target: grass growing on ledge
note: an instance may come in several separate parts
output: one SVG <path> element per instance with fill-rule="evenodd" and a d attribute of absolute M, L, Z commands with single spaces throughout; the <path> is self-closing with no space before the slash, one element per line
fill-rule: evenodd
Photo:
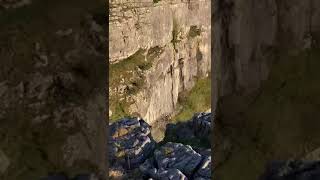
<path fill-rule="evenodd" d="M 162 47 L 157 46 L 149 49 L 147 53 L 145 49 L 141 49 L 131 56 L 115 64 L 111 64 L 109 68 L 109 85 L 111 89 L 118 87 L 120 83 L 127 86 L 123 94 L 117 94 L 110 96 L 109 101 L 109 106 L 112 112 L 112 115 L 109 122 L 113 122 L 123 117 L 129 116 L 128 107 L 134 102 L 128 102 L 125 98 L 129 96 L 137 93 L 142 88 L 144 84 L 145 78 L 143 72 L 151 68 L 154 61 L 163 51 Z"/>
<path fill-rule="evenodd" d="M 174 117 L 173 116 L 173 121 L 177 122 L 178 121 L 185 121 L 191 119 L 195 112 L 203 112 L 211 108 L 211 78 L 209 75 L 209 77 L 197 80 L 194 87 L 188 92 L 187 92 L 179 97 L 180 101 L 181 102 L 179 102 L 182 108 L 181 112 Z"/>
<path fill-rule="evenodd" d="M 143 79 L 137 74 L 138 68 L 143 69 L 143 68 L 147 69 L 150 66 L 151 62 L 145 61 L 145 55 L 144 57 L 145 50 L 139 49 L 136 53 L 129 57 L 115 64 L 111 64 L 109 67 L 109 85 L 111 89 L 118 87 L 122 83 L 125 85 L 133 85 L 131 89 L 126 90 L 123 95 L 118 94 L 110 95 L 109 101 L 109 105 L 112 112 L 112 115 L 109 122 L 113 122 L 119 118 L 127 116 L 128 114 L 127 110 L 130 103 L 125 100 L 120 101 L 121 98 L 125 97 L 127 93 L 134 93 L 137 89 L 143 85 Z"/>

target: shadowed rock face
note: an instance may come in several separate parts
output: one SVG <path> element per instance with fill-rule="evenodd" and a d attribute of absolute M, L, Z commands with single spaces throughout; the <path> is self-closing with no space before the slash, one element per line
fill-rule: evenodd
<path fill-rule="evenodd" d="M 264 174 L 260 179 L 261 180 L 313 180 L 320 179 L 320 161 L 301 161 L 295 160 L 297 161 L 281 161 L 273 162 L 268 165 Z"/>
<path fill-rule="evenodd" d="M 105 87 L 107 67 L 105 59 L 106 38 L 104 29 L 101 23 L 96 21 L 96 14 L 101 13 L 95 8 L 105 6 L 96 1 L 88 3 L 81 1 L 74 2 L 70 1 L 35 1 L 30 4 L 16 9 L 1 10 L 0 24 L 1 28 L 0 39 L 0 124 L 0 179 L 9 180 L 15 180 L 38 179 L 52 173 L 63 172 L 67 175 L 73 177 L 77 174 L 88 173 L 97 173 L 106 171 L 105 166 L 105 142 L 107 141 L 105 115 L 106 111 Z M 0 1 L 0 6 L 9 2 L 13 3 L 19 1 Z"/>
<path fill-rule="evenodd" d="M 296 0 L 286 0 L 282 1 L 270 0 L 259 1 L 255 0 L 242 1 L 230 0 L 213 0 L 213 32 L 214 36 L 213 63 L 215 64 L 214 77 L 218 82 L 219 96 L 224 96 L 236 93 L 246 94 L 258 89 L 268 77 L 276 53 L 289 53 L 294 54 L 302 50 L 319 47 L 319 35 L 320 29 L 319 12 L 320 3 L 315 1 L 309 0 L 303 2 Z"/>
<path fill-rule="evenodd" d="M 213 0 L 213 7 L 213 65 L 213 83 L 215 88 L 211 91 L 216 92 L 217 105 L 213 104 L 213 108 L 217 106 L 214 143 L 220 143 L 215 145 L 215 165 L 220 164 L 215 170 L 216 178 L 224 180 L 236 179 L 255 180 L 264 170 L 265 165 L 269 160 L 288 159 L 295 157 L 299 157 L 310 150 L 320 146 L 319 132 L 316 128 L 319 124 L 315 117 L 319 117 L 318 107 L 320 94 L 320 87 L 315 85 L 319 80 L 319 52 L 320 23 L 319 19 L 320 7 L 319 1 L 308 0 L 303 2 L 296 0 Z"/>
<path fill-rule="evenodd" d="M 32 0 L 1 0 L 0 3 L 0 7 L 7 9 L 17 8 L 22 7 L 28 5 L 32 3 Z"/>
<path fill-rule="evenodd" d="M 201 144 L 209 148 L 210 146 L 212 131 L 213 127 L 212 126 L 212 118 L 214 118 L 212 114 L 213 113 L 198 113 L 193 116 L 191 120 L 184 122 L 179 122 L 176 124 L 167 124 L 165 132 L 165 136 L 164 141 L 169 142 L 167 141 L 186 143 L 190 145 L 194 145 Z"/>
<path fill-rule="evenodd" d="M 65 175 L 54 175 L 50 176 L 40 179 L 41 180 L 100 180 L 96 175 L 92 174 L 88 174 L 84 175 L 78 175 L 73 178 L 69 178 Z"/>

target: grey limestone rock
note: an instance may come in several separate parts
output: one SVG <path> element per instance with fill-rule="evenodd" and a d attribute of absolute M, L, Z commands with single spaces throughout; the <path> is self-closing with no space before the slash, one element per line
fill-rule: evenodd
<path fill-rule="evenodd" d="M 199 113 L 195 114 L 193 118 L 192 118 L 194 134 L 199 137 L 202 138 L 206 138 L 209 136 L 210 136 L 212 129 L 212 121 L 213 115 L 210 111 L 210 113 L 201 112 L 203 113 Z"/>
<path fill-rule="evenodd" d="M 174 168 L 178 169 L 182 172 L 187 175 L 191 175 L 193 171 L 194 171 L 201 161 L 201 155 L 192 149 L 192 147 L 188 145 L 184 145 L 179 143 L 173 143 L 169 142 L 163 146 L 158 150 L 155 151 L 154 156 L 157 163 L 157 167 L 160 169 Z"/>
<path fill-rule="evenodd" d="M 210 180 L 212 176 L 211 168 L 212 164 L 211 159 L 211 155 L 206 157 L 202 160 L 201 165 L 199 168 L 196 172 L 194 176 L 194 180 L 195 179 L 198 180 L 196 179 Z"/>
<path fill-rule="evenodd" d="M 188 180 L 188 179 L 182 172 L 177 169 L 172 169 L 164 170 L 162 169 L 158 171 L 158 175 L 157 179 L 162 180 Z"/>
<path fill-rule="evenodd" d="M 153 157 L 145 161 L 139 168 L 142 173 L 146 176 L 157 180 L 168 179 L 175 179 L 184 180 L 197 178 L 210 179 L 211 177 L 211 155 L 207 156 L 210 153 L 203 151 L 202 155 L 193 150 L 191 146 L 187 145 L 184 145 L 180 143 L 176 143 L 168 142 L 155 151 Z"/>
<path fill-rule="evenodd" d="M 112 162 L 116 161 L 121 163 L 125 167 L 128 169 L 131 169 L 136 167 L 145 161 L 152 152 L 155 147 L 155 142 L 151 136 L 150 131 L 150 127 L 144 120 L 136 118 L 124 118 L 110 125 L 109 143 L 111 148 L 109 156 Z"/>

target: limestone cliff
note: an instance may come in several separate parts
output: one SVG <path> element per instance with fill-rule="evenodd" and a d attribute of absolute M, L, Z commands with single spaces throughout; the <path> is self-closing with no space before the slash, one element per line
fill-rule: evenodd
<path fill-rule="evenodd" d="M 145 119 L 150 123 L 163 116 L 172 114 L 178 108 L 178 98 L 180 93 L 192 88 L 197 78 L 207 77 L 211 70 L 211 57 L 210 53 L 211 45 L 210 0 L 185 1 L 181 0 L 163 0 L 157 1 L 153 0 L 133 0 L 127 1 L 113 0 L 108 3 L 110 3 L 110 32 L 109 47 L 110 77 L 109 91 L 110 95 L 110 112 L 115 118 L 120 118 L 119 111 L 126 114 L 137 114 Z"/>

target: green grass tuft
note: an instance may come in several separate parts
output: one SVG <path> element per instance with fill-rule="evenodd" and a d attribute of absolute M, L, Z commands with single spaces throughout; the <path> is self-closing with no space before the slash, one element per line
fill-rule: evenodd
<path fill-rule="evenodd" d="M 115 64 L 111 64 L 109 68 L 109 85 L 111 89 L 112 89 L 118 86 L 121 81 L 124 85 L 128 86 L 123 95 L 115 94 L 117 95 L 110 96 L 109 101 L 109 107 L 111 108 L 112 114 L 111 119 L 110 117 L 110 122 L 113 122 L 123 117 L 129 116 L 128 107 L 134 102 L 129 102 L 126 98 L 129 96 L 134 95 L 139 92 L 144 85 L 145 77 L 143 73 L 147 70 L 151 68 L 155 59 L 163 52 L 162 48 L 158 46 L 149 49 L 146 54 L 146 50 L 142 49 L 138 50 L 135 54 Z"/>
<path fill-rule="evenodd" d="M 185 121 L 191 119 L 195 112 L 203 112 L 211 108 L 211 77 L 207 77 L 207 78 L 200 79 L 196 82 L 194 87 L 190 90 L 192 91 L 187 92 L 180 97 L 179 98 L 179 104 L 181 105 L 182 109 L 180 113 L 174 117 L 173 116 L 173 121 Z"/>

